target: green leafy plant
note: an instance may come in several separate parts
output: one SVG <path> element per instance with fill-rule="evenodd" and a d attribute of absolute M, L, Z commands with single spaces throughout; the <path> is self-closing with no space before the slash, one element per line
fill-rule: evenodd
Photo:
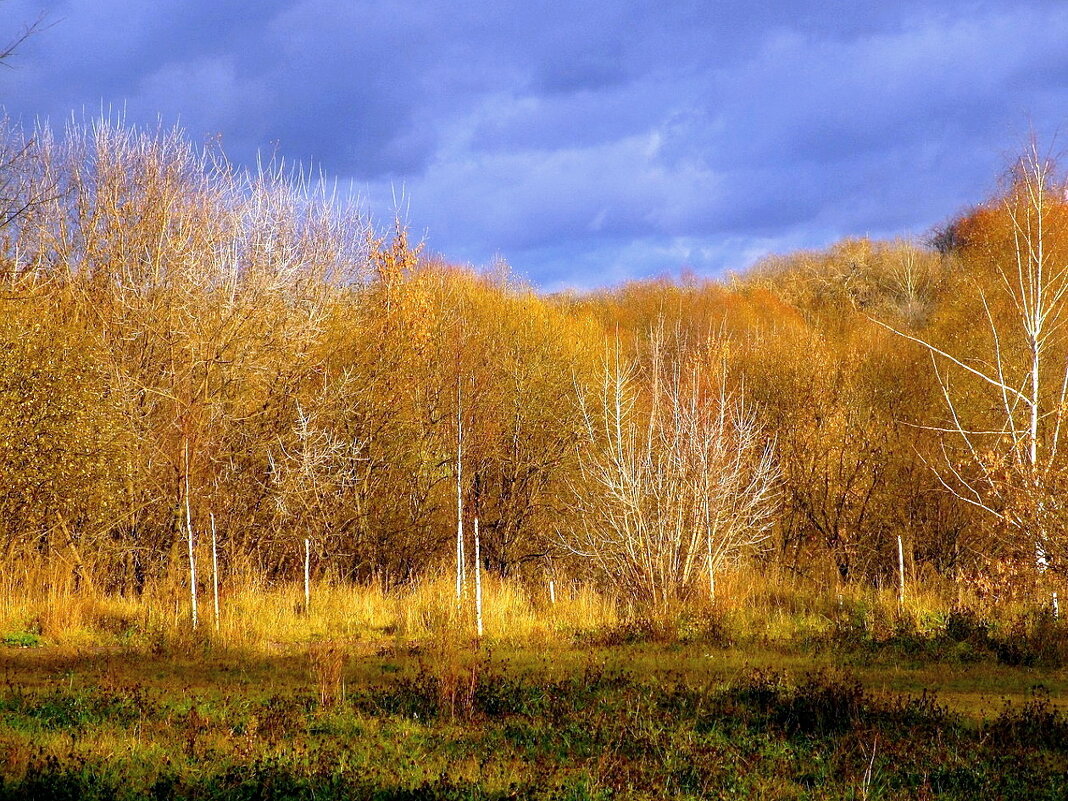
<path fill-rule="evenodd" d="M 45 644 L 40 634 L 27 630 L 20 630 L 4 634 L 1 641 L 4 646 L 28 648 L 37 647 Z"/>

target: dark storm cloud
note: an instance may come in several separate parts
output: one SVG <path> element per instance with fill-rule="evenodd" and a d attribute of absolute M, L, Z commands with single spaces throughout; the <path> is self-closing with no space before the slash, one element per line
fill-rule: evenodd
<path fill-rule="evenodd" d="M 250 164 L 260 149 L 303 160 L 359 188 L 380 215 L 389 216 L 395 196 L 405 197 L 413 229 L 427 232 L 431 249 L 481 264 L 498 252 L 543 286 L 588 285 L 688 267 L 708 272 L 742 267 L 767 252 L 824 244 L 841 235 L 919 233 L 983 196 L 1030 125 L 1047 138 L 1063 124 L 1068 98 L 1068 12 L 1058 2 L 910 2 L 859 5 L 853 0 L 782 0 L 758 5 L 740 2 L 419 2 L 331 0 L 270 0 L 266 2 L 79 0 L 51 3 L 11 0 L 0 3 L 0 35 L 45 9 L 56 25 L 27 44 L 15 69 L 0 74 L 0 92 L 9 113 L 27 119 L 122 108 L 131 122 L 181 121 L 195 140 L 220 135 L 231 157 Z"/>

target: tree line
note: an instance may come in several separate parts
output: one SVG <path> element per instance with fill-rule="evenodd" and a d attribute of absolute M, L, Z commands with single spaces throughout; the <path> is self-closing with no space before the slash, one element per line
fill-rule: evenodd
<path fill-rule="evenodd" d="M 224 568 L 278 579 L 300 575 L 305 537 L 315 543 L 315 570 L 343 581 L 409 582 L 455 564 L 459 526 L 479 519 L 481 566 L 498 574 L 526 577 L 561 574 L 601 583 L 639 602 L 661 607 L 714 591 L 717 571 L 744 558 L 819 580 L 883 582 L 895 576 L 898 536 L 907 544 L 910 571 L 967 580 L 1062 570 L 1064 553 L 1063 454 L 1057 449 L 1068 388 L 1063 322 L 1068 214 L 1062 177 L 1033 149 L 1009 172 L 1002 190 L 922 243 L 849 238 L 823 251 L 774 256 L 729 279 L 650 279 L 596 292 L 549 295 L 531 289 L 502 263 L 480 271 L 449 264 L 412 243 L 403 225 L 379 228 L 316 181 L 279 163 L 239 170 L 214 149 L 193 147 L 179 131 L 147 131 L 103 121 L 55 133 L 4 126 L 0 159 L 0 543 L 7 568 L 36 559 L 65 563 L 82 580 L 129 593 L 182 564 L 214 525 Z"/>

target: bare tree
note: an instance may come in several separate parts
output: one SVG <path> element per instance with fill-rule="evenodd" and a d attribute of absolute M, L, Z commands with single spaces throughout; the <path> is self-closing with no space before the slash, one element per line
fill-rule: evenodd
<path fill-rule="evenodd" d="M 5 119 L 0 122 L 0 230 L 4 229 L 35 206 L 48 201 L 55 191 L 55 184 L 42 187 L 39 181 L 32 180 L 31 174 L 40 161 L 34 158 L 37 143 L 36 138 L 26 136 Z M 10 60 L 28 39 L 45 28 L 45 15 L 43 11 L 34 21 L 26 25 L 6 44 L 0 45 L 0 66 L 11 67 Z"/>
<path fill-rule="evenodd" d="M 1010 182 L 998 210 L 1008 222 L 1009 253 L 993 259 L 991 281 L 975 280 L 975 288 L 986 328 L 986 343 L 978 354 L 951 353 L 925 338 L 880 324 L 929 350 L 949 419 L 937 430 L 942 436 L 943 463 L 934 466 L 942 484 L 959 498 L 991 515 L 1034 547 L 1036 565 L 1040 570 L 1065 556 L 1062 530 L 1065 465 L 1060 452 L 1068 398 L 1068 369 L 1064 357 L 1063 327 L 1068 320 L 1068 262 L 1054 240 L 1054 221 L 1063 211 L 1065 187 L 1053 163 L 1033 141 L 1009 173 Z"/>
<path fill-rule="evenodd" d="M 572 551 L 592 560 L 599 572 L 640 604 L 659 612 L 691 598 L 703 573 L 713 594 L 716 571 L 726 559 L 765 540 L 777 498 L 773 445 L 745 404 L 743 397 L 727 390 L 724 360 L 715 358 L 711 361 L 667 359 L 661 335 L 654 334 L 650 342 L 650 360 L 643 387 L 638 363 L 622 358 L 618 345 L 604 371 L 603 383 L 595 403 L 582 402 L 590 446 L 582 463 L 582 485 L 577 487 L 580 527 L 568 544 Z"/>

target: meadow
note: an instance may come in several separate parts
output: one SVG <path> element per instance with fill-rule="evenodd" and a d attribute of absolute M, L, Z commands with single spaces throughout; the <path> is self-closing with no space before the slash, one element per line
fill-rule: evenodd
<path fill-rule="evenodd" d="M 224 594 L 218 626 L 209 611 L 193 631 L 186 609 L 161 617 L 162 595 L 134 600 L 86 590 L 5 594 L 0 627 L 0 767 L 2 799 L 661 798 L 1063 798 L 1068 791 L 1068 626 L 1031 602 L 985 607 L 975 598 L 949 603 L 932 588 L 901 603 L 894 592 L 870 588 L 825 592 L 782 578 L 740 571 L 724 576 L 719 603 L 681 611 L 659 624 L 577 584 L 560 586 L 552 603 L 545 588 L 490 578 L 485 589 L 485 637 L 474 637 L 469 593 L 459 608 L 448 578 L 396 591 L 331 583 L 313 584 L 309 610 L 300 584 L 246 587 Z"/>

